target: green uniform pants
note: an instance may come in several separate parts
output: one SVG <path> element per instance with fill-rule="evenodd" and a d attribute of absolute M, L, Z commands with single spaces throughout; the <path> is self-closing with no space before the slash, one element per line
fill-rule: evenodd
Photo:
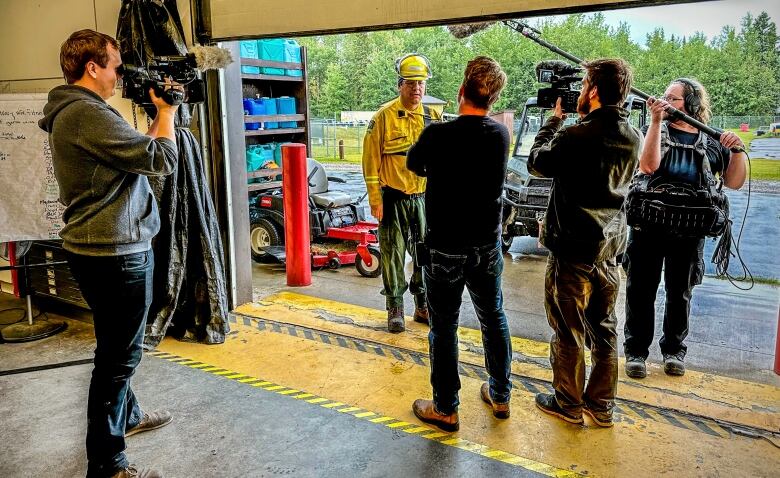
<path fill-rule="evenodd" d="M 414 265 L 413 271 L 409 284 L 406 280 L 404 270 L 407 250 L 413 258 L 415 247 L 412 235 L 415 226 L 422 241 L 426 230 L 424 199 L 423 195 L 405 195 L 397 191 L 383 188 L 383 217 L 379 226 L 379 233 L 383 286 L 382 294 L 386 296 L 386 308 L 403 307 L 403 295 L 408 288 L 415 299 L 416 306 L 420 307 L 426 305 L 422 268 Z"/>

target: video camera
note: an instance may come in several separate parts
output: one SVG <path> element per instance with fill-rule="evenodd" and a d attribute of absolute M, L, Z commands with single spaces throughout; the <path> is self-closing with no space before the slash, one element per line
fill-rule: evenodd
<path fill-rule="evenodd" d="M 562 98 L 562 109 L 564 113 L 577 113 L 577 104 L 580 93 L 578 89 L 573 89 L 573 83 L 582 81 L 582 77 L 577 75 L 582 72 L 582 68 L 557 60 L 549 60 L 540 62 L 536 66 L 537 79 L 541 83 L 550 83 L 551 87 L 539 89 L 537 95 L 537 106 L 541 108 L 550 109 L 554 109 L 558 98 Z"/>
<path fill-rule="evenodd" d="M 168 104 L 177 105 L 184 103 L 202 103 L 205 98 L 205 90 L 203 81 L 197 75 L 197 64 L 193 55 L 179 56 L 155 57 L 151 59 L 146 67 L 124 64 L 120 68 L 119 73 L 123 75 L 123 97 L 130 99 L 139 106 L 153 105 L 149 92 L 149 88 L 154 88 L 155 94 L 163 98 Z M 166 90 L 166 77 L 183 86 L 183 91 L 170 88 Z"/>
<path fill-rule="evenodd" d="M 159 56 L 151 58 L 145 67 L 128 64 L 123 64 L 118 72 L 123 75 L 123 96 L 142 106 L 152 106 L 152 102 L 149 93 L 149 88 L 154 88 L 155 94 L 165 99 L 168 104 L 175 105 L 186 103 L 191 104 L 200 103 L 205 100 L 205 88 L 203 80 L 199 77 L 198 72 L 213 69 L 224 68 L 233 61 L 229 50 L 223 48 L 211 46 L 193 46 L 189 54 L 178 56 Z M 166 89 L 166 77 L 182 86 L 184 90 L 172 89 Z"/>

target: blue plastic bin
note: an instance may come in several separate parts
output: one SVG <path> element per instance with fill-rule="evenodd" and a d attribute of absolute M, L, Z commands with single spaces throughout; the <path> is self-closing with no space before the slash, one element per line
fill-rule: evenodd
<path fill-rule="evenodd" d="M 257 40 L 244 40 L 240 42 L 240 55 L 242 58 L 257 59 L 259 58 Z M 241 68 L 242 73 L 251 74 L 260 74 L 260 67 L 254 66 L 242 65 Z"/>
<path fill-rule="evenodd" d="M 274 115 L 278 114 L 276 100 L 273 98 L 268 97 L 264 97 L 260 99 L 264 107 L 266 115 Z M 264 125 L 265 129 L 274 129 L 279 128 L 279 122 L 265 122 Z"/>
<path fill-rule="evenodd" d="M 265 115 L 265 107 L 261 101 L 257 99 L 247 98 L 243 98 L 244 115 Z M 262 129 L 262 123 L 256 122 L 250 123 L 245 123 L 245 130 L 255 130 Z"/>
<path fill-rule="evenodd" d="M 291 40 L 285 40 L 284 61 L 287 62 L 297 63 L 301 63 L 301 49 L 297 41 L 289 39 Z M 288 76 L 298 77 L 302 76 L 302 70 L 298 69 L 286 69 L 284 73 Z"/>
<path fill-rule="evenodd" d="M 260 59 L 265 60 L 282 62 L 285 61 L 285 40 L 280 38 L 276 39 L 266 39 L 257 41 L 258 47 L 258 54 Z M 285 70 L 281 68 L 260 67 L 260 73 L 268 75 L 285 75 Z"/>
<path fill-rule="evenodd" d="M 296 114 L 296 98 L 287 96 L 283 96 L 276 99 L 277 107 L 278 114 Z M 285 121 L 279 123 L 279 128 L 295 128 L 298 126 L 297 121 Z"/>

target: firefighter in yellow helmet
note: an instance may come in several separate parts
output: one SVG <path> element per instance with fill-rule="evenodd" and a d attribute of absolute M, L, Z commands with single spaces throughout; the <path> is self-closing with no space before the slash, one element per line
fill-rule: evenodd
<path fill-rule="evenodd" d="M 437 112 L 422 105 L 427 80 L 433 76 L 427 57 L 413 53 L 399 58 L 395 65 L 398 81 L 399 97 L 381 108 L 374 116 L 369 124 L 364 141 L 362 164 L 372 214 L 379 222 L 379 235 L 383 284 L 382 294 L 386 297 L 389 331 L 395 333 L 405 331 L 403 295 L 408 288 L 415 300 L 414 320 L 428 324 L 428 312 L 421 266 L 415 263 L 410 281 L 406 281 L 404 268 L 407 250 L 414 257 L 414 243 L 423 240 L 425 232 L 424 194 L 426 181 L 406 168 L 406 153 L 418 138 L 424 127 L 432 121 L 439 121 L 441 116 Z"/>

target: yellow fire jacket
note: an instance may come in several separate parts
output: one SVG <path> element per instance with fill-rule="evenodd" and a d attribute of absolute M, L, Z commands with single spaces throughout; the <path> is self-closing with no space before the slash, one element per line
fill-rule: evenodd
<path fill-rule="evenodd" d="M 370 206 L 376 206 L 382 203 L 380 187 L 387 186 L 407 194 L 421 193 L 425 191 L 426 179 L 418 176 L 406 168 L 406 152 L 416 142 L 425 126 L 425 113 L 429 114 L 432 121 L 440 121 L 440 116 L 435 110 L 419 105 L 416 111 L 410 112 L 404 108 L 399 97 L 378 111 L 370 121 L 364 140 L 362 162 Z"/>

